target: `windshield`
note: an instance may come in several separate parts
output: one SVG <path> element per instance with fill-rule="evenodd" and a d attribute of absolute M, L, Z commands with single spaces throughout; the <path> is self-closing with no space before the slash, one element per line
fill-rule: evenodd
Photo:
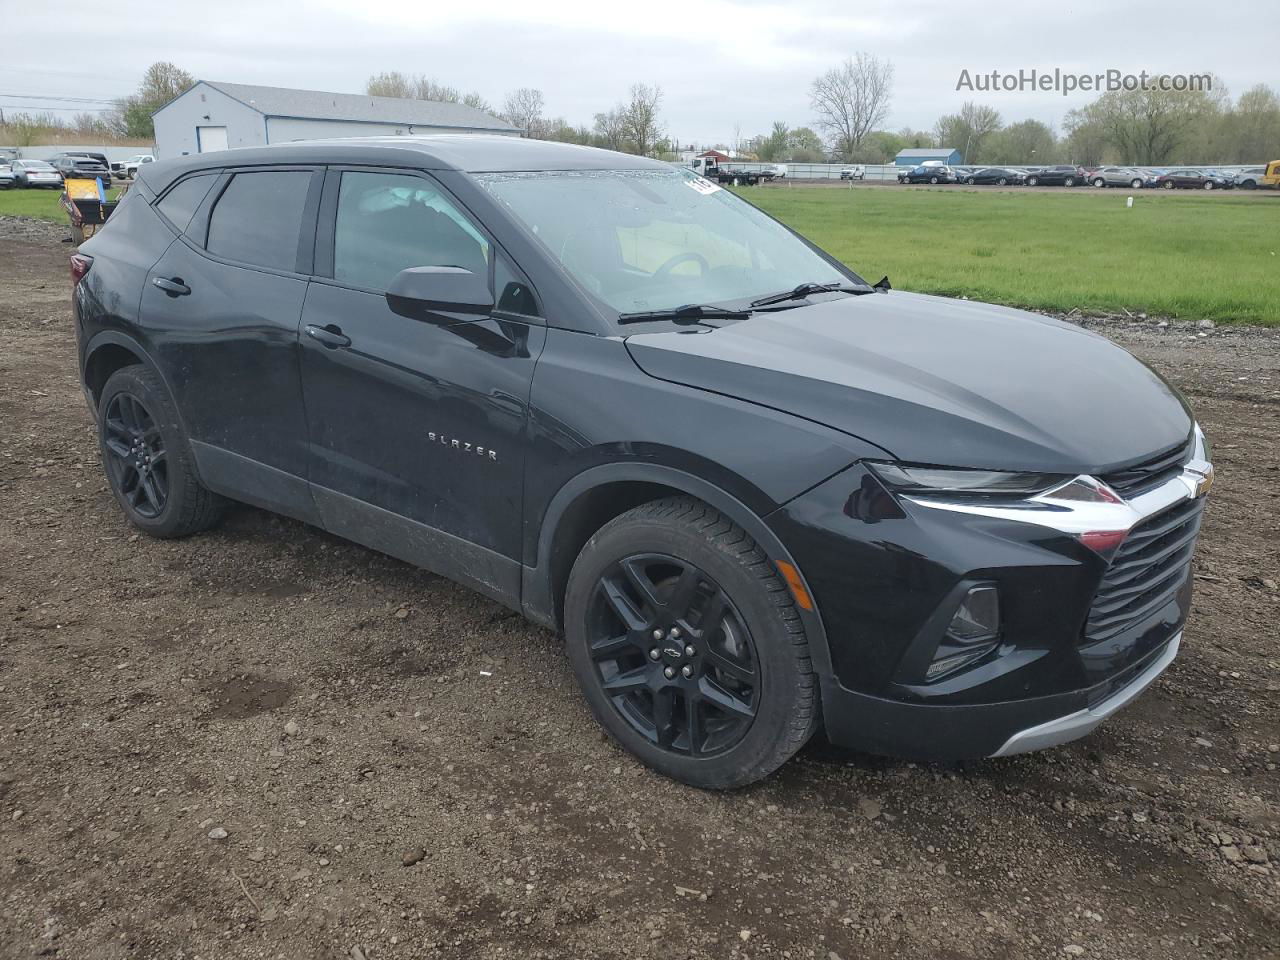
<path fill-rule="evenodd" d="M 779 224 L 728 191 L 686 170 L 600 170 L 476 174 L 476 179 L 538 237 L 548 250 L 582 286 L 620 314 L 669 309 L 690 304 L 720 304 L 758 297 L 808 283 L 848 283 L 850 279 Z"/>

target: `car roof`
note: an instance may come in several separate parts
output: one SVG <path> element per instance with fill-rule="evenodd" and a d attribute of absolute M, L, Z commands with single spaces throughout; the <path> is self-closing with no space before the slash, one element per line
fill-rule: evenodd
<path fill-rule="evenodd" d="M 185 173 L 202 169 L 287 163 L 371 164 L 435 170 L 453 170 L 473 173 L 566 170 L 672 169 L 671 164 L 636 156 L 585 146 L 498 135 L 429 135 L 425 136 L 396 136 L 303 141 L 222 151 L 157 161 L 140 174 L 144 182 L 157 193 Z"/>

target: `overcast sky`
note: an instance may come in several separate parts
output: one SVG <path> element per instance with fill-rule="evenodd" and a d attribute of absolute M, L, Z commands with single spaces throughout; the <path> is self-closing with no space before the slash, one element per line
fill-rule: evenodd
<path fill-rule="evenodd" d="M 513 87 L 535 86 L 545 93 L 548 114 L 583 123 L 621 99 L 636 80 L 661 85 L 666 131 L 683 142 L 732 142 L 737 127 L 743 138 L 768 130 L 775 119 L 793 126 L 812 124 L 807 87 L 814 76 L 860 50 L 892 61 L 896 76 L 887 128 L 927 127 L 969 98 L 992 104 L 1010 121 L 1033 117 L 1058 126 L 1064 113 L 1094 96 L 1039 92 L 983 94 L 955 90 L 961 71 L 1021 70 L 1217 73 L 1233 96 L 1261 81 L 1280 88 L 1280 5 L 1273 0 L 1237 0 L 1219 5 L 1198 0 L 868 0 L 801 0 L 655 0 L 581 3 L 550 0 L 490 0 L 468 3 L 415 0 L 317 0 L 308 4 L 259 0 L 131 0 L 112 15 L 62 15 L 47 4 L 0 0 L 0 95 L 4 110 L 78 106 L 70 101 L 32 99 L 33 95 L 110 98 L 131 92 L 147 64 L 170 59 L 197 78 L 360 93 L 369 74 L 384 70 L 423 73 L 464 90 L 476 90 L 497 106 Z"/>

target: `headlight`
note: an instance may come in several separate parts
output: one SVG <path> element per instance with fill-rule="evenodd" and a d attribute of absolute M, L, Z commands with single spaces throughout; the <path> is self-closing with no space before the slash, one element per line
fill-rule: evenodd
<path fill-rule="evenodd" d="M 983 496 L 1028 497 L 1053 489 L 1072 478 L 1066 475 L 948 468 L 890 462 L 869 462 L 865 464 L 885 485 L 896 492 L 925 495 L 934 494 L 950 494 L 970 496 Z"/>

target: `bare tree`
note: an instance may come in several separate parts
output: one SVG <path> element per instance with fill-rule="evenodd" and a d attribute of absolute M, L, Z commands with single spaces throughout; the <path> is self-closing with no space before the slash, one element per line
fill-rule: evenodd
<path fill-rule="evenodd" d="M 600 139 L 602 146 L 612 150 L 621 150 L 624 146 L 627 130 L 627 121 L 625 107 L 617 106 L 606 112 L 594 114 L 594 132 Z"/>
<path fill-rule="evenodd" d="M 478 92 L 462 93 L 460 89 L 443 83 L 421 74 L 410 76 L 395 70 L 371 76 L 366 83 L 365 91 L 367 95 L 385 97 L 465 104 L 492 114 L 492 107 Z"/>
<path fill-rule="evenodd" d="M 476 92 L 472 92 L 464 95 L 460 102 L 466 105 L 490 114 L 494 114 L 494 109 L 490 103 L 482 96 Z"/>
<path fill-rule="evenodd" d="M 521 130 L 526 137 L 540 138 L 543 133 L 544 122 L 543 111 L 545 104 L 542 92 L 534 88 L 523 87 L 507 95 L 501 114 L 502 118 Z"/>
<path fill-rule="evenodd" d="M 835 151 L 847 159 L 859 148 L 865 136 L 887 117 L 891 95 L 893 75 L 893 64 L 866 53 L 860 52 L 837 67 L 827 71 L 812 82 L 810 91 L 811 107 L 817 115 L 817 123 L 831 137 Z"/>
<path fill-rule="evenodd" d="M 638 83 L 632 86 L 630 93 L 630 101 L 625 108 L 624 113 L 625 136 L 637 154 L 648 156 L 655 152 L 658 142 L 663 138 L 663 131 L 658 114 L 663 95 L 660 86 Z"/>
<path fill-rule="evenodd" d="M 398 71 L 391 71 L 377 74 L 370 77 L 366 83 L 365 91 L 367 95 L 374 96 L 408 99 L 413 96 L 413 81 L 406 75 Z"/>

